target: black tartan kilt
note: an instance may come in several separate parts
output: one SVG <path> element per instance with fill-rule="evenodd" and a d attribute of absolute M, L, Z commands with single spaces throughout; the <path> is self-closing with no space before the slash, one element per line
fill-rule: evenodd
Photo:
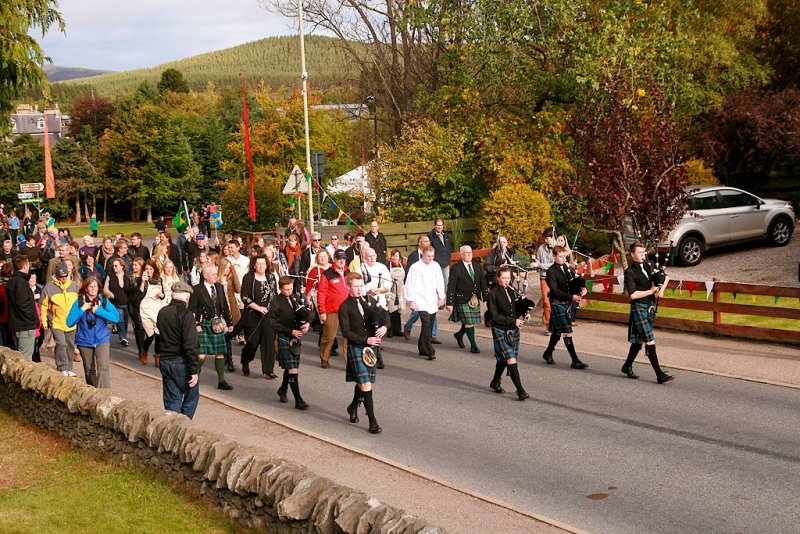
<path fill-rule="evenodd" d="M 346 379 L 347 382 L 367 383 L 368 382 L 374 383 L 376 374 L 376 366 L 367 366 L 363 361 L 362 356 L 363 348 L 354 346 L 352 343 L 348 343 L 347 348 Z"/>
<path fill-rule="evenodd" d="M 636 343 L 641 340 L 645 342 L 654 341 L 653 328 L 649 318 L 648 310 L 649 304 L 632 303 L 628 330 L 630 343 Z"/>
<path fill-rule="evenodd" d="M 299 368 L 300 359 L 299 352 L 296 357 L 290 350 L 290 343 L 293 338 L 291 335 L 281 334 L 277 334 L 278 352 L 278 358 L 279 364 L 282 369 L 295 369 Z M 298 344 L 302 342 L 297 339 Z"/>
<path fill-rule="evenodd" d="M 571 304 L 555 302 L 551 301 L 550 332 L 553 334 L 560 334 L 571 333 L 573 332 L 571 324 Z"/>
<path fill-rule="evenodd" d="M 210 355 L 208 356 L 225 355 L 228 351 L 227 344 L 224 333 L 215 334 L 212 329 L 211 320 L 202 319 L 200 325 L 202 331 L 198 333 L 199 349 L 199 354 Z"/>

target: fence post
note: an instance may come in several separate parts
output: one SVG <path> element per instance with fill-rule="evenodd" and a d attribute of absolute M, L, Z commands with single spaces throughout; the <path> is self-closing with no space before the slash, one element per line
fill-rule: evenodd
<path fill-rule="evenodd" d="M 717 282 L 719 282 L 719 278 L 711 278 L 714 282 L 714 286 L 712 289 L 713 297 L 713 301 L 716 305 L 721 302 L 720 293 L 717 288 Z M 715 334 L 718 334 L 717 329 L 717 325 L 721 324 L 721 313 L 715 307 L 715 311 L 713 313 L 713 330 Z"/>

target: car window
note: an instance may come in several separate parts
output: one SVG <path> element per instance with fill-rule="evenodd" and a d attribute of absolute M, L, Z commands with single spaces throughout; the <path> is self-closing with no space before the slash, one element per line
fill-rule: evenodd
<path fill-rule="evenodd" d="M 758 199 L 751 195 L 743 192 L 731 190 L 721 190 L 719 191 L 723 207 L 730 208 L 752 206 L 759 204 Z"/>
<path fill-rule="evenodd" d="M 715 191 L 698 193 L 691 198 L 691 210 L 702 210 L 719 209 L 720 207 L 717 195 Z"/>

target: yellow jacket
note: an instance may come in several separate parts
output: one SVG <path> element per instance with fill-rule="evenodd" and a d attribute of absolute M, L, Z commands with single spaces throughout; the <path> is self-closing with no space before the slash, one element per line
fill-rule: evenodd
<path fill-rule="evenodd" d="M 66 320 L 73 304 L 78 299 L 78 292 L 80 285 L 74 281 L 68 280 L 62 283 L 56 280 L 48 282 L 42 291 L 41 309 L 42 313 L 42 327 L 46 328 L 50 327 L 68 332 L 75 330 L 76 326 L 67 327 Z"/>

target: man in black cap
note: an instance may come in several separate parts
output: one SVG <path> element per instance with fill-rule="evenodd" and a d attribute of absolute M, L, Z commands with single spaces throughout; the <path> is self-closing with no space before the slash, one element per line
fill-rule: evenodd
<path fill-rule="evenodd" d="M 191 419 L 195 412 L 199 399 L 199 376 L 198 357 L 199 345 L 194 314 L 188 309 L 188 303 L 193 291 L 192 287 L 181 280 L 172 285 L 172 299 L 170 304 L 160 310 L 157 319 L 157 326 L 159 334 L 156 338 L 156 352 L 160 353 L 159 368 L 162 374 L 163 400 L 165 409 L 184 414 Z"/>
<path fill-rule="evenodd" d="M 191 270 L 197 257 L 199 257 L 201 252 L 205 252 L 207 253 L 213 251 L 219 253 L 219 242 L 218 238 L 215 238 L 216 247 L 211 247 L 207 242 L 207 236 L 203 233 L 198 233 L 194 239 L 195 240 L 188 239 L 182 250 L 182 259 L 184 270 L 189 271 Z"/>

